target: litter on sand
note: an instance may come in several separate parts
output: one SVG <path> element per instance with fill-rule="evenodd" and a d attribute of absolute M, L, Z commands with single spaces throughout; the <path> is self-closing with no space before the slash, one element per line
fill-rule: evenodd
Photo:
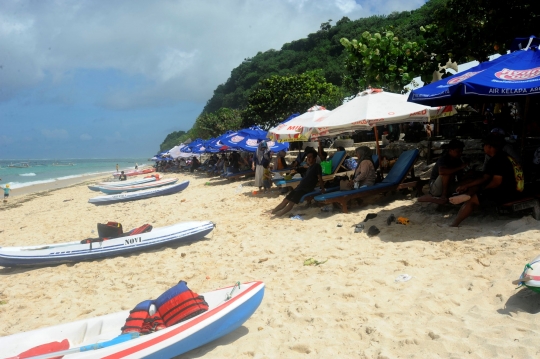
<path fill-rule="evenodd" d="M 364 222 L 366 222 L 370 219 L 376 218 L 377 216 L 377 214 L 373 213 L 368 213 L 365 219 L 364 218 Z"/>
<path fill-rule="evenodd" d="M 378 235 L 380 232 L 380 230 L 375 226 L 371 226 L 368 230 L 367 234 L 371 237 Z"/>
<path fill-rule="evenodd" d="M 395 282 L 406 282 L 410 280 L 413 277 L 407 274 L 401 274 L 395 278 Z"/>
<path fill-rule="evenodd" d="M 396 222 L 396 216 L 395 218 L 394 214 L 391 214 L 387 219 L 387 225 L 391 225 L 392 222 Z"/>
<path fill-rule="evenodd" d="M 313 266 L 313 265 L 317 266 L 322 264 L 326 262 L 327 262 L 328 259 L 323 261 L 319 261 L 312 258 L 309 258 L 305 260 L 303 265 L 306 266 Z"/>
<path fill-rule="evenodd" d="M 298 220 L 303 221 L 303 218 L 299 215 L 294 215 L 289 218 L 292 220 Z"/>
<path fill-rule="evenodd" d="M 397 217 L 396 223 L 397 222 L 399 224 L 408 225 L 410 224 L 409 219 L 405 217 Z"/>

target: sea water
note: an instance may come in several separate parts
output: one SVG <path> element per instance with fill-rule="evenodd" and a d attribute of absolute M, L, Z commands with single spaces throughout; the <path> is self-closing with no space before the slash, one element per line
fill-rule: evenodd
<path fill-rule="evenodd" d="M 118 164 L 119 170 L 133 170 L 137 163 L 140 169 L 145 166 L 150 166 L 155 164 L 147 159 L 137 158 L 131 159 L 66 159 L 61 161 L 51 160 L 0 160 L 0 187 L 9 183 L 12 189 L 43 183 L 53 182 L 59 180 L 80 177 L 87 175 L 104 175 L 111 174 L 116 171 L 116 165 Z M 7 167 L 11 164 L 15 165 L 25 161 L 30 166 L 25 168 Z"/>

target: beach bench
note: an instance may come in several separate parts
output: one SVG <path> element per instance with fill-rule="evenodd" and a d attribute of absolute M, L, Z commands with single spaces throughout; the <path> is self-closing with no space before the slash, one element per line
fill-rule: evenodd
<path fill-rule="evenodd" d="M 346 151 L 337 151 L 332 158 L 332 173 L 328 175 L 323 175 L 323 181 L 331 180 L 335 177 L 339 170 L 343 169 L 349 172 L 343 172 L 339 174 L 345 174 L 349 175 L 353 173 L 353 171 L 349 171 L 343 164 L 346 156 Z M 298 179 L 284 180 L 285 179 L 274 180 L 274 184 L 279 187 L 289 187 L 294 188 L 298 186 L 302 178 L 296 178 Z"/>
<path fill-rule="evenodd" d="M 403 152 L 400 156 L 383 181 L 372 186 L 345 191 L 337 191 L 316 196 L 312 199 L 321 204 L 331 204 L 336 203 L 340 204 L 343 212 L 348 214 L 348 202 L 354 199 L 358 199 L 367 196 L 401 189 L 414 187 L 418 190 L 424 182 L 414 176 L 414 165 L 419 155 L 419 151 L 416 149 Z M 410 174 L 410 178 L 407 179 L 407 174 Z"/>

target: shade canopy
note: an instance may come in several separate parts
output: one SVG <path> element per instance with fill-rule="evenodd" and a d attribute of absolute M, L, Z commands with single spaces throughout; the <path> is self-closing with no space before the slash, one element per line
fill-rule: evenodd
<path fill-rule="evenodd" d="M 360 93 L 352 100 L 343 104 L 326 115 L 314 121 L 316 125 L 316 129 L 312 134 L 312 139 L 322 136 L 329 136 L 357 130 L 369 130 L 374 126 L 402 123 L 415 122 L 426 122 L 434 118 L 453 115 L 457 112 L 452 106 L 446 107 L 434 108 L 407 102 L 407 96 L 388 92 L 378 89 L 370 89 Z"/>
<path fill-rule="evenodd" d="M 317 125 L 316 121 L 331 113 L 323 107 L 319 106 L 314 106 L 301 115 L 290 118 L 268 131 L 268 136 L 273 139 L 280 142 L 309 141 L 309 139 L 313 133 L 318 133 Z"/>
<path fill-rule="evenodd" d="M 412 91 L 408 100 L 415 103 L 427 105 L 444 105 L 490 101 L 494 102 L 501 101 L 508 101 L 512 97 L 540 94 L 540 53 L 535 46 L 501 56 L 492 61 L 482 63 L 465 71 L 417 89 Z"/>

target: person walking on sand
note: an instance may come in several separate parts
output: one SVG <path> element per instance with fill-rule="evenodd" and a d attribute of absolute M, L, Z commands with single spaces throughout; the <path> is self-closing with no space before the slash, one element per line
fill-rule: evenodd
<path fill-rule="evenodd" d="M 4 200 L 2 201 L 7 202 L 8 196 L 9 198 L 9 194 L 11 190 L 11 189 L 9 184 L 6 184 L 4 188 Z"/>
<path fill-rule="evenodd" d="M 119 170 L 119 166 L 120 165 L 116 164 L 116 172 L 120 171 Z"/>
<path fill-rule="evenodd" d="M 252 168 L 255 172 L 255 187 L 259 187 L 259 191 L 262 190 L 263 185 L 263 177 L 264 167 L 261 165 L 264 159 L 270 161 L 270 155 L 266 141 L 262 140 L 258 145 L 252 164 Z"/>

